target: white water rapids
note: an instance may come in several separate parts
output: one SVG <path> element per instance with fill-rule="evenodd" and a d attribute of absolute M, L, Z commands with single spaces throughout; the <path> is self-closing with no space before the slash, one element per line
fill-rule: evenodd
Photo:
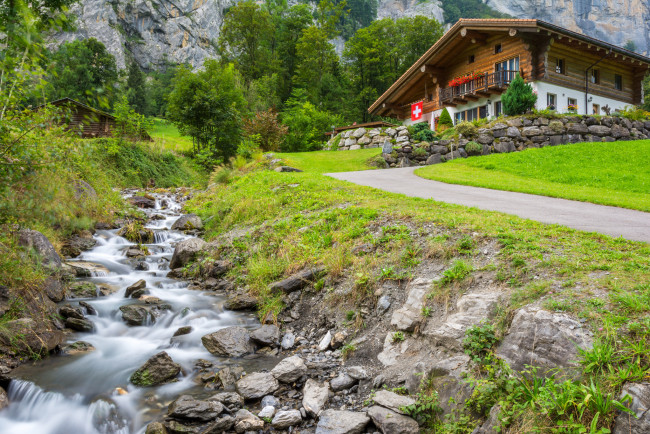
<path fill-rule="evenodd" d="M 136 271 L 124 252 L 132 243 L 116 235 L 117 230 L 100 230 L 95 235 L 97 245 L 76 259 L 101 264 L 109 270 L 109 275 L 84 279 L 97 283 L 104 283 L 120 288 L 113 295 L 85 300 L 97 310 L 98 315 L 86 315 L 94 323 L 95 331 L 91 333 L 74 333 L 68 336 L 67 342 L 86 341 L 95 347 L 94 351 L 77 355 L 60 355 L 16 369 L 8 390 L 10 405 L 0 412 L 0 434 L 144 433 L 146 423 L 164 413 L 169 402 L 185 392 L 205 396 L 215 392 L 206 391 L 192 380 L 196 372 L 194 365 L 198 359 L 206 359 L 215 363 L 215 369 L 233 361 L 214 357 L 201 345 L 201 337 L 226 326 L 241 325 L 252 328 L 259 325 L 254 315 L 223 310 L 224 297 L 213 293 L 187 289 L 187 282 L 166 278 L 174 245 L 189 236 L 169 229 L 180 214 L 180 204 L 171 196 L 157 196 L 156 210 L 145 210 L 149 215 L 162 214 L 165 219 L 148 221 L 147 227 L 155 231 L 155 243 L 147 245 L 151 254 L 146 259 L 149 271 Z M 161 314 L 152 325 L 128 327 L 121 318 L 120 306 L 139 302 L 124 297 L 126 287 L 141 279 L 145 280 L 150 294 L 171 305 L 172 309 Z M 153 355 L 164 350 L 183 368 L 179 381 L 158 387 L 142 388 L 130 384 L 128 380 L 132 373 Z M 267 363 L 264 359 L 237 360 L 249 371 Z M 191 333 L 171 339 L 175 331 L 181 326 L 192 326 Z M 119 395 L 117 388 L 124 388 L 128 393 Z M 164 198 L 168 206 L 162 210 L 161 203 Z M 74 306 L 78 300 L 66 300 Z"/>

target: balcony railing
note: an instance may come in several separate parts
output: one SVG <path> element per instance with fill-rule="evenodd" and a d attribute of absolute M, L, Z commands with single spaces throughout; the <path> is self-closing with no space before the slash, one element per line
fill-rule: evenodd
<path fill-rule="evenodd" d="M 477 97 L 477 94 L 483 93 L 488 96 L 491 90 L 496 90 L 505 88 L 515 77 L 518 71 L 510 70 L 503 70 L 491 73 L 485 75 L 458 86 L 448 87 L 440 90 L 439 100 L 441 105 L 448 103 L 453 103 L 455 99 L 461 101 L 468 96 Z"/>

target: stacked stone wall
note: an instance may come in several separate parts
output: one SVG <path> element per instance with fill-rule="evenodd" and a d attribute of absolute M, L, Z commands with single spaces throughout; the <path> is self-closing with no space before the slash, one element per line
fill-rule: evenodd
<path fill-rule="evenodd" d="M 326 149 L 335 150 L 353 150 L 367 148 L 381 148 L 387 142 L 394 146 L 402 146 L 411 145 L 410 133 L 405 125 L 393 128 L 374 128 L 368 130 L 364 128 L 353 129 L 344 131 L 338 134 L 327 142 Z"/>
<path fill-rule="evenodd" d="M 621 117 L 566 116 L 557 118 L 537 117 L 517 117 L 505 119 L 477 129 L 466 137 L 449 140 L 440 140 L 431 142 L 395 144 L 392 152 L 382 154 L 389 167 L 403 167 L 435 164 L 454 159 L 477 155 L 488 155 L 494 153 L 504 153 L 520 151 L 530 148 L 537 148 L 582 142 L 610 142 L 645 139 L 650 136 L 650 120 L 634 121 Z"/>

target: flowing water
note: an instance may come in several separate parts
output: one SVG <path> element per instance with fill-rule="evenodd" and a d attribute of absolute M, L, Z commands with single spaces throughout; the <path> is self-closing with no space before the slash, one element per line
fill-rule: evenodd
<path fill-rule="evenodd" d="M 150 270 L 136 272 L 133 262 L 125 257 L 125 250 L 134 244 L 116 235 L 117 230 L 100 230 L 95 235 L 97 243 L 93 249 L 83 253 L 77 260 L 97 263 L 107 268 L 110 273 L 85 279 L 98 284 L 107 284 L 119 290 L 108 296 L 85 300 L 97 310 L 98 315 L 87 315 L 96 328 L 92 333 L 74 333 L 68 336 L 67 342 L 86 341 L 95 347 L 94 351 L 77 355 L 60 355 L 16 369 L 8 391 L 11 404 L 0 412 L 0 434 L 134 433 L 143 432 L 146 423 L 162 414 L 170 401 L 184 393 L 206 396 L 210 393 L 193 381 L 196 371 L 195 364 L 198 359 L 206 359 L 214 363 L 216 369 L 233 361 L 213 357 L 201 344 L 201 336 L 231 325 L 242 325 L 251 329 L 260 325 L 252 314 L 223 310 L 224 297 L 213 293 L 188 289 L 187 282 L 166 278 L 174 245 L 190 236 L 170 229 L 173 223 L 180 215 L 180 205 L 173 196 L 156 196 L 156 210 L 145 210 L 150 217 L 154 214 L 163 215 L 163 219 L 149 220 L 146 227 L 155 231 L 155 243 L 147 245 L 151 254 L 145 258 Z M 139 302 L 124 297 L 126 287 L 141 279 L 145 280 L 150 294 L 171 305 L 172 309 L 161 314 L 153 324 L 134 327 L 126 325 L 121 317 L 120 306 Z M 164 349 L 183 369 L 179 381 L 158 387 L 140 388 L 128 383 L 129 376 L 150 357 Z M 265 358 L 236 361 L 249 372 L 269 365 L 271 361 Z M 191 333 L 171 339 L 174 333 L 181 326 L 192 326 Z M 67 300 L 74 306 L 78 300 Z"/>

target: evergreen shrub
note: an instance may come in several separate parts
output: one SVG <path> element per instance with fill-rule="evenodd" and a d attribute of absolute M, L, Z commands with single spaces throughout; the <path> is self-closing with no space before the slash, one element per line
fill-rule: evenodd
<path fill-rule="evenodd" d="M 518 73 L 501 98 L 504 113 L 509 116 L 513 116 L 523 114 L 533 109 L 535 106 L 537 99 L 537 95 L 529 83 L 525 83 L 522 77 Z"/>

